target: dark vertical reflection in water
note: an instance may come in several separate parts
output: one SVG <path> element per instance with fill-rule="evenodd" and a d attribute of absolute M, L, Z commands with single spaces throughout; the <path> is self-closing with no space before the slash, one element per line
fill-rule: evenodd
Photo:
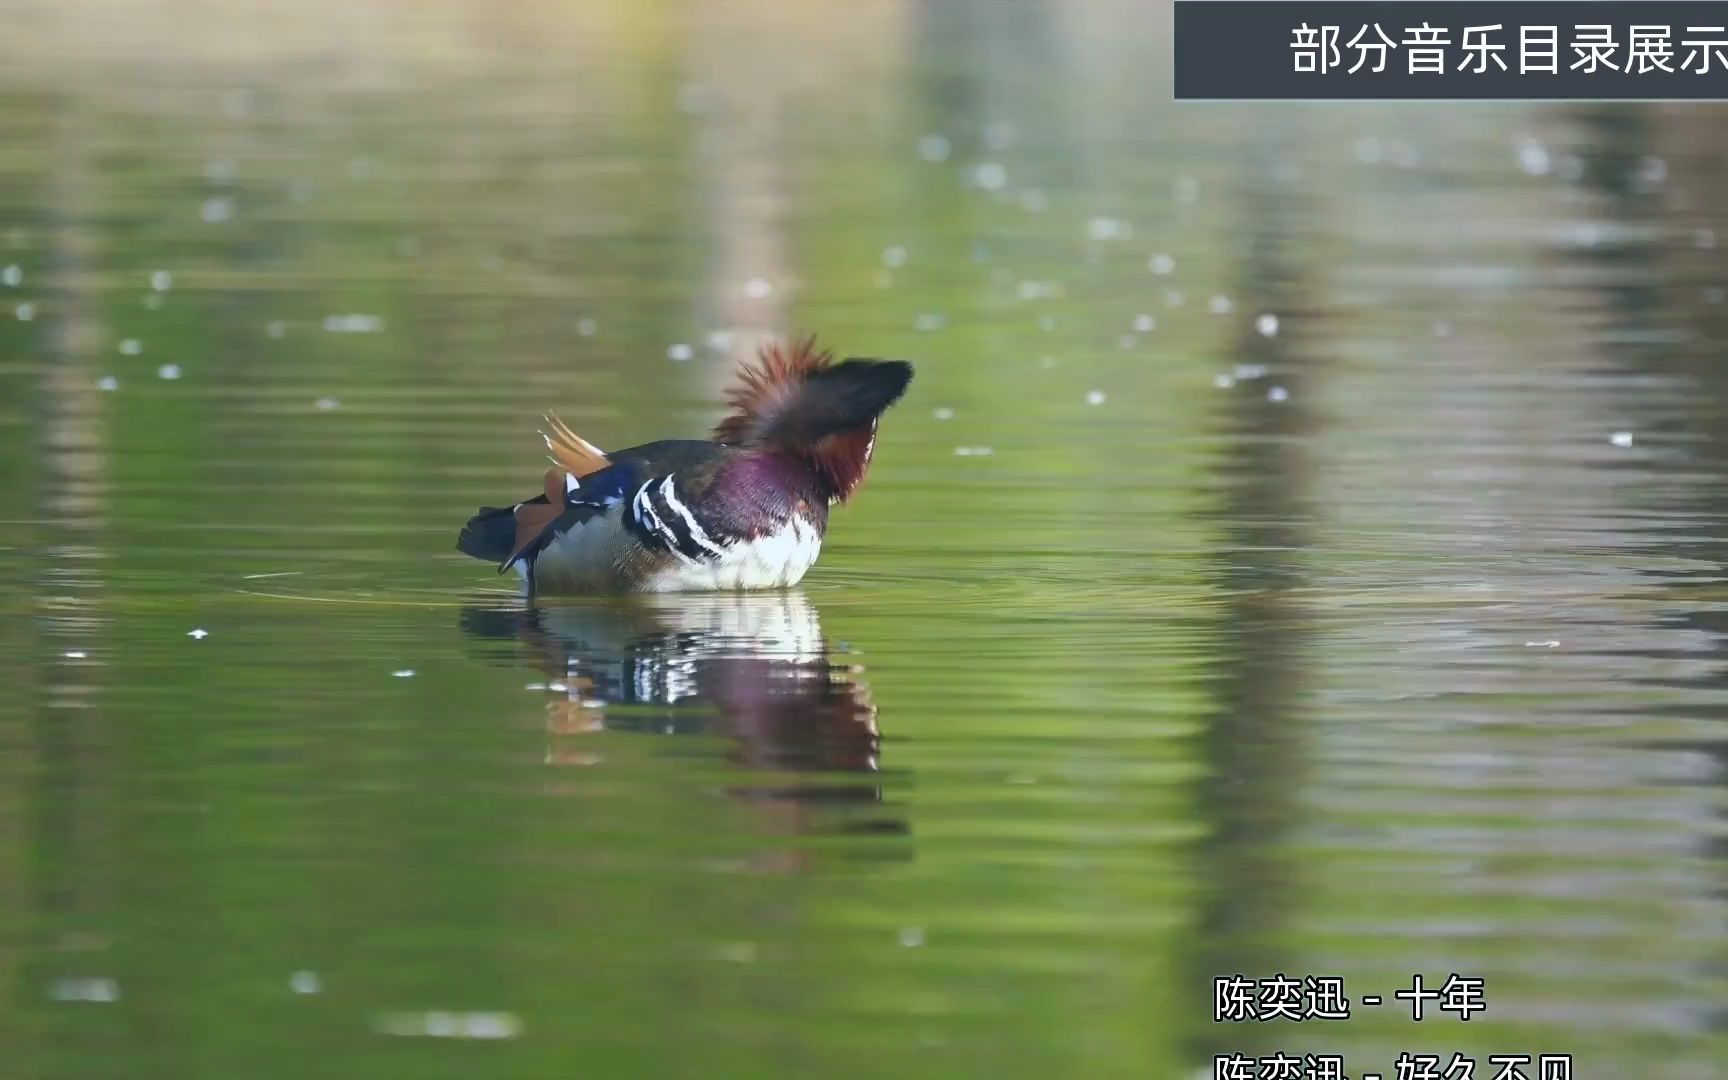
<path fill-rule="evenodd" d="M 1693 633 L 1719 655 L 1728 652 L 1728 609 L 1720 596 L 1728 554 L 1728 448 L 1721 436 L 1723 416 L 1728 415 L 1728 367 L 1721 362 L 1728 332 L 1721 281 L 1701 286 L 1687 256 L 1700 247 L 1696 234 L 1672 227 L 1663 212 L 1666 198 L 1685 202 L 1692 217 L 1728 225 L 1722 148 L 1685 115 L 1665 117 L 1629 107 L 1602 106 L 1577 110 L 1577 123 L 1587 132 L 1584 177 L 1626 239 L 1616 243 L 1582 248 L 1575 258 L 1602 273 L 1606 337 L 1621 344 L 1613 358 L 1632 373 L 1685 384 L 1686 411 L 1658 418 L 1648 435 L 1683 448 L 1671 451 L 1692 481 L 1680 483 L 1690 521 L 1668 530 L 1676 539 L 1663 547 L 1687 565 L 1641 570 L 1674 598 L 1660 625 Z M 1646 677 L 1646 685 L 1728 691 L 1728 663 L 1689 666 L 1683 679 L 1668 675 Z M 1708 738 L 1685 748 L 1714 761 L 1715 786 L 1728 791 L 1728 742 Z M 1667 713 L 1720 721 L 1720 713 L 1691 704 L 1666 706 Z M 1728 834 L 1719 829 L 1702 843 L 1717 859 L 1728 858 Z M 1728 1006 L 1719 1004 L 1710 1010 L 1718 1027 L 1728 1022 Z M 1651 503 L 1648 514 L 1672 513 L 1674 507 Z M 1673 159 L 1657 156 L 1673 142 Z M 1707 249 L 1717 244 L 1713 231 Z M 1715 894 L 1728 895 L 1728 884 Z"/>
<path fill-rule="evenodd" d="M 1308 271 L 1289 241 L 1309 208 L 1296 187 L 1278 179 L 1300 145 L 1300 129 L 1258 133 L 1245 157 L 1240 223 L 1232 230 L 1245 238 L 1245 252 L 1235 272 L 1236 303 L 1250 312 L 1284 313 L 1277 332 L 1269 336 L 1246 324 L 1232 349 L 1239 375 L 1219 432 L 1225 443 L 1215 467 L 1220 494 L 1215 516 L 1225 539 L 1215 575 L 1221 599 L 1211 707 L 1202 739 L 1206 776 L 1200 787 L 1200 813 L 1209 830 L 1200 850 L 1199 878 L 1207 884 L 1189 977 L 1194 1001 L 1202 1001 L 1213 977 L 1236 973 L 1261 978 L 1291 959 L 1269 945 L 1286 920 L 1293 879 L 1280 840 L 1300 823 L 1297 792 L 1302 780 L 1305 739 L 1301 713 L 1305 616 L 1293 591 L 1303 584 L 1307 477 L 1301 439 L 1315 425 L 1308 406 L 1316 376 L 1303 341 Z M 1197 1057 L 1255 1049 L 1268 1031 L 1197 1026 Z"/>
<path fill-rule="evenodd" d="M 1649 201 L 1630 198 L 1636 193 L 1639 165 L 1652 148 L 1654 119 L 1650 111 L 1634 106 L 1608 104 L 1580 107 L 1574 112 L 1579 126 L 1588 134 L 1584 140 L 1585 183 L 1614 199 L 1618 214 L 1646 221 L 1649 217 Z"/>
<path fill-rule="evenodd" d="M 957 160 L 966 161 L 1001 148 L 1024 131 L 1048 136 L 1059 132 L 1063 97 L 1046 92 L 1049 78 L 1068 69 L 1051 5 L 1040 0 L 1005 5 L 989 0 L 924 0 L 914 7 L 916 85 L 913 98 L 927 110 L 932 130 L 944 133 Z M 988 127 L 992 119 L 1013 117 L 1014 128 L 994 135 Z"/>
<path fill-rule="evenodd" d="M 40 302 L 49 323 L 42 354 L 40 475 L 36 489 L 40 535 L 37 662 L 42 666 L 31 740 L 38 756 L 31 829 L 36 870 L 34 908 L 44 916 L 40 933 L 53 966 L 27 973 L 50 997 L 109 992 L 107 906 L 111 889 L 110 836 L 115 824 L 106 816 L 114 794 L 116 757 L 105 722 L 100 679 L 110 646 L 104 594 L 106 443 L 92 361 L 97 339 L 95 300 L 85 283 L 94 242 L 88 223 L 96 194 L 91 129 L 84 109 L 69 108 L 52 128 L 52 159 L 45 226 L 47 265 L 53 283 Z"/>
<path fill-rule="evenodd" d="M 966 170 L 987 166 L 1001 168 L 1004 157 L 1011 163 L 1000 175 L 1001 185 L 1055 189 L 1074 184 L 1076 168 L 1068 96 L 1048 93 L 1050 83 L 1075 78 L 1058 29 L 1054 6 L 1040 1 L 1005 5 L 986 0 L 921 0 L 911 8 L 912 47 L 908 110 L 916 128 L 908 134 L 928 164 L 952 159 Z M 1002 256 L 995 246 L 1010 247 L 1009 237 L 993 236 L 985 225 L 990 210 L 962 185 L 919 183 L 907 226 L 915 226 L 914 234 L 948 242 L 951 276 L 965 258 L 973 264 L 995 262 Z"/>

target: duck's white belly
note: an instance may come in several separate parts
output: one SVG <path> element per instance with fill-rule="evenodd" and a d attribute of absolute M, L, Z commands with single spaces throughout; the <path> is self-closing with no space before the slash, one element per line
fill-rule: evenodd
<path fill-rule="evenodd" d="M 759 538 L 719 544 L 719 553 L 701 560 L 644 549 L 623 523 L 621 504 L 555 537 L 536 557 L 532 573 L 534 592 L 544 595 L 627 591 L 660 592 L 768 589 L 793 585 L 800 581 L 819 555 L 822 537 L 816 527 L 795 514 L 779 531 Z"/>
<path fill-rule="evenodd" d="M 656 592 L 765 589 L 794 585 L 802 579 L 819 554 L 822 537 L 815 527 L 795 513 L 779 531 L 759 538 L 722 544 L 720 554 L 705 560 L 679 560 L 670 566 L 649 574 L 639 587 L 642 591 Z"/>

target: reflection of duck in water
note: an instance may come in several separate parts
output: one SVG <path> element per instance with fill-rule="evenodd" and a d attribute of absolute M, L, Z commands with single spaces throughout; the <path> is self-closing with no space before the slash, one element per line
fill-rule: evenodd
<path fill-rule="evenodd" d="M 479 638 L 517 638 L 529 648 L 532 660 L 547 676 L 550 765 L 587 765 L 600 761 L 592 737 L 601 732 L 632 732 L 665 736 L 708 734 L 730 739 L 729 760 L 747 768 L 802 774 L 794 782 L 734 787 L 737 796 L 808 810 L 816 805 L 881 804 L 877 710 L 855 668 L 831 659 L 814 607 L 800 592 L 646 596 L 584 605 L 503 609 L 467 608 L 463 614 L 464 630 Z M 905 832 L 903 822 L 825 821 L 818 826 L 852 832 Z M 821 774 L 873 774 L 866 784 Z M 814 823 L 800 819 L 795 830 L 807 831 Z"/>

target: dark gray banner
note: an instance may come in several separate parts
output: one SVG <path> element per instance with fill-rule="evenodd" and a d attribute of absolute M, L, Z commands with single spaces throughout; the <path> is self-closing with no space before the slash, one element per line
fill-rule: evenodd
<path fill-rule="evenodd" d="M 1584 0 L 1580 2 L 1465 0 L 1321 0 L 1177 0 L 1175 7 L 1175 97 L 1184 100 L 1543 99 L 1728 100 L 1728 3 L 1723 0 Z"/>

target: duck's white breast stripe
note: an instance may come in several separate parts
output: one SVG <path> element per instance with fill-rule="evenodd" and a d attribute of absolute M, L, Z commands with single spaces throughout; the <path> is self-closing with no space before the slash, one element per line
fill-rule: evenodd
<path fill-rule="evenodd" d="M 674 554 L 687 563 L 694 562 L 679 550 L 676 536 L 672 531 L 660 518 L 652 507 L 650 487 L 645 484 L 638 492 L 633 502 L 632 507 L 638 521 L 646 526 L 663 538 Z"/>
<path fill-rule="evenodd" d="M 723 554 L 723 549 L 713 541 L 698 523 L 691 512 L 677 499 L 674 489 L 674 474 L 668 474 L 660 486 L 660 493 L 668 507 L 683 518 L 689 529 L 690 536 L 694 542 L 712 554 L 717 555 Z"/>

